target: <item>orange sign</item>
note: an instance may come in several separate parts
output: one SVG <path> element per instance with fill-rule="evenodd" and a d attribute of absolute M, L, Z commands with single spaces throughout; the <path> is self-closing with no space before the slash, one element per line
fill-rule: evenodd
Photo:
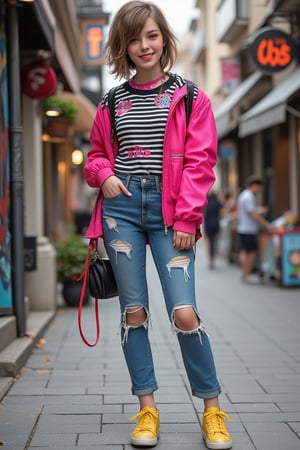
<path fill-rule="evenodd" d="M 270 27 L 266 27 L 259 30 L 255 35 L 249 47 L 249 54 L 255 66 L 262 71 L 268 73 L 276 73 L 288 67 L 294 59 L 296 54 L 296 49 L 295 44 L 290 35 L 287 34 L 281 30 Z"/>
<path fill-rule="evenodd" d="M 95 66 L 103 64 L 103 60 L 104 40 L 104 33 L 103 31 L 104 27 L 107 23 L 107 18 L 105 16 L 95 19 L 85 19 L 81 21 L 81 53 L 83 65 L 88 66 Z"/>

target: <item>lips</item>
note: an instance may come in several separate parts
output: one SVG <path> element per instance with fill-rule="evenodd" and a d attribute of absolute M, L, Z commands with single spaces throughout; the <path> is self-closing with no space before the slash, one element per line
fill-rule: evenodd
<path fill-rule="evenodd" d="M 152 53 L 150 54 L 145 54 L 140 56 L 140 58 L 144 61 L 148 61 L 152 59 L 153 54 Z"/>

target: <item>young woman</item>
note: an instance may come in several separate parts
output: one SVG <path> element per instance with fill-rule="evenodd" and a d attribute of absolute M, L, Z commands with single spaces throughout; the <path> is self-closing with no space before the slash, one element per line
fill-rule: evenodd
<path fill-rule="evenodd" d="M 132 393 L 138 397 L 140 405 L 137 424 L 131 435 L 131 444 L 138 446 L 154 446 L 157 442 L 160 424 L 160 417 L 153 394 L 158 389 L 148 335 L 149 315 L 149 303 L 145 270 L 146 246 L 149 245 L 159 274 L 168 315 L 179 342 L 183 359 L 193 395 L 204 400 L 202 431 L 207 447 L 213 449 L 231 449 L 232 441 L 224 421 L 226 414 L 220 411 L 218 399 L 220 390 L 209 340 L 196 305 L 193 248 L 197 239 L 201 236 L 202 209 L 206 204 L 207 194 L 214 181 L 213 167 L 216 162 L 217 144 L 215 124 L 209 100 L 201 90 L 195 87 L 191 116 L 187 127 L 184 98 L 188 89 L 185 80 L 177 74 L 168 73 L 176 58 L 176 39 L 159 8 L 153 4 L 141 1 L 130 1 L 120 8 L 113 20 L 106 46 L 106 57 L 112 73 L 128 80 L 116 88 L 114 100 L 115 120 L 112 124 L 106 95 L 98 108 L 91 133 L 91 147 L 83 173 L 89 185 L 100 189 L 101 195 L 93 213 L 87 237 L 102 237 L 111 260 L 118 285 L 121 315 L 121 335 L 122 345 L 132 384 Z M 116 139 L 111 143 L 111 128 L 116 130 Z"/>

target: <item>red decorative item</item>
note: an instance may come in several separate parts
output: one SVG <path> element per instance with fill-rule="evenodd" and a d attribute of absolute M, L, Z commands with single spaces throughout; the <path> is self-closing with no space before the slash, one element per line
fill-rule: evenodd
<path fill-rule="evenodd" d="M 57 83 L 57 78 L 54 70 L 45 63 L 41 62 L 35 62 L 29 64 L 22 68 L 21 75 L 21 82 L 22 90 L 24 94 L 31 98 L 38 99 L 42 99 L 47 97 L 51 95 L 55 92 Z"/>

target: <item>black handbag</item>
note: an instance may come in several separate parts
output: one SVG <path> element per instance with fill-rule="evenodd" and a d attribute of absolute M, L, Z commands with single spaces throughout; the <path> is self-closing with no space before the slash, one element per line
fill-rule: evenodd
<path fill-rule="evenodd" d="M 110 260 L 107 258 L 101 258 L 97 251 L 95 255 L 91 261 L 89 265 L 89 269 L 88 290 L 90 295 L 96 299 L 106 299 L 114 297 L 118 295 L 117 285 L 115 279 Z"/>
<path fill-rule="evenodd" d="M 88 250 L 85 262 L 84 270 L 78 280 L 84 279 L 83 281 L 78 311 L 78 324 L 80 335 L 84 343 L 90 347 L 94 347 L 98 343 L 100 336 L 100 326 L 98 300 L 101 299 L 106 299 L 118 296 L 118 292 L 116 282 L 109 258 L 101 258 L 98 252 L 98 239 L 91 239 L 89 243 Z M 90 343 L 85 337 L 82 326 L 82 310 L 86 289 L 88 289 L 90 296 L 95 298 L 95 310 L 96 332 L 96 337 L 94 343 Z M 91 259 L 91 253 L 94 252 L 93 258 Z"/>

